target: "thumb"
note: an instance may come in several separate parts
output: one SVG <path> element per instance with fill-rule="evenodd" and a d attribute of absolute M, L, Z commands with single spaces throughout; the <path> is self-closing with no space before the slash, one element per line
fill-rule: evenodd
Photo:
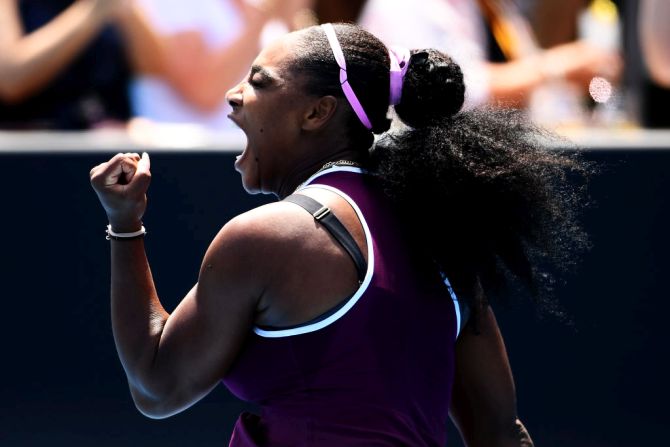
<path fill-rule="evenodd" d="M 150 173 L 150 160 L 149 155 L 147 152 L 143 152 L 140 160 L 137 165 L 137 173 L 143 173 L 147 174 Z"/>
<path fill-rule="evenodd" d="M 133 179 L 132 185 L 134 190 L 142 190 L 146 191 L 151 181 L 150 162 L 149 156 L 145 151 L 142 156 L 135 166 L 136 170 L 134 174 Z"/>

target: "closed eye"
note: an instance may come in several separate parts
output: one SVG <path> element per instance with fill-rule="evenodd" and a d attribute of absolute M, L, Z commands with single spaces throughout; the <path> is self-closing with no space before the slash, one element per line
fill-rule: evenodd
<path fill-rule="evenodd" d="M 268 85 L 272 82 L 272 76 L 263 68 L 254 64 L 251 68 L 247 82 L 254 88 L 262 88 Z"/>
<path fill-rule="evenodd" d="M 256 75 L 251 75 L 248 80 L 248 83 L 253 87 L 258 89 L 264 87 L 266 84 L 266 80 L 262 79 L 260 76 Z"/>

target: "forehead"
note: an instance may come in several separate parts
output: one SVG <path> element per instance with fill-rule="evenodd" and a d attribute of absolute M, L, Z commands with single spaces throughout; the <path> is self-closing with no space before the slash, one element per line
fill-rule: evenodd
<path fill-rule="evenodd" d="M 299 33 L 294 32 L 282 36 L 268 44 L 258 55 L 252 64 L 262 67 L 276 75 L 284 74 L 290 63 L 294 55 L 297 50 L 300 37 Z"/>

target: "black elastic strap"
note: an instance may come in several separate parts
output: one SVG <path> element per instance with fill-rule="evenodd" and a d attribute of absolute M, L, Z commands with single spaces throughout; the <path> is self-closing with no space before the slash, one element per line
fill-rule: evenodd
<path fill-rule="evenodd" d="M 283 200 L 299 205 L 310 213 L 335 239 L 347 252 L 354 262 L 357 270 L 359 282 L 362 282 L 367 271 L 367 263 L 360 249 L 349 232 L 331 211 L 331 210 L 312 198 L 304 195 L 296 194 L 287 197 Z"/>

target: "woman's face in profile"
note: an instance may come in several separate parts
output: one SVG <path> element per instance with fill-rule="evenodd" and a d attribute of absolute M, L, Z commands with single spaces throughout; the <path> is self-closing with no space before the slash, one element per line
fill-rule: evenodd
<path fill-rule="evenodd" d="M 290 63 L 298 33 L 292 33 L 284 36 L 263 49 L 254 61 L 246 78 L 227 93 L 226 98 L 234 110 L 228 116 L 235 124 L 243 130 L 247 138 L 247 145 L 244 151 L 235 161 L 235 169 L 240 172 L 245 190 L 250 193 L 269 193 L 276 192 L 282 181 L 282 176 L 291 171 L 290 164 L 297 162 L 292 157 L 291 147 L 295 147 L 301 135 L 301 123 L 308 103 L 305 95 L 301 94 L 302 87 L 290 70 Z"/>

